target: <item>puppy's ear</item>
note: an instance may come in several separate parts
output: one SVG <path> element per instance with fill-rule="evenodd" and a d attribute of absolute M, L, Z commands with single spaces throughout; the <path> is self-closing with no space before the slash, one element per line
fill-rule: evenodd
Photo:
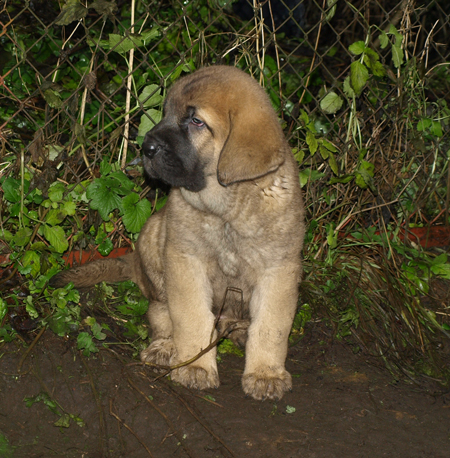
<path fill-rule="evenodd" d="M 256 110 L 242 110 L 234 115 L 230 113 L 230 128 L 228 137 L 220 154 L 217 169 L 218 180 L 221 185 L 226 186 L 237 182 L 251 180 L 265 175 L 278 169 L 285 159 L 287 144 L 275 113 L 267 113 L 266 107 L 258 106 Z"/>

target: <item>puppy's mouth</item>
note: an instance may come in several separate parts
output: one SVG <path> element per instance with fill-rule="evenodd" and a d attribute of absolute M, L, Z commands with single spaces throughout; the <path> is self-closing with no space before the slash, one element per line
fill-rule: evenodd
<path fill-rule="evenodd" d="M 198 192 L 206 187 L 206 179 L 201 162 L 194 155 L 189 155 L 182 151 L 178 153 L 160 145 L 157 147 L 147 147 L 144 141 L 143 148 L 143 162 L 146 173 L 152 178 L 158 179 L 174 187 L 181 187 L 193 192 Z"/>

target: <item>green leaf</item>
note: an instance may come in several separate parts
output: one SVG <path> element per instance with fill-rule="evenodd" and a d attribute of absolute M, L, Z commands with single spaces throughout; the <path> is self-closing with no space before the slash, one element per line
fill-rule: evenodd
<path fill-rule="evenodd" d="M 0 323 L 6 315 L 8 311 L 8 307 L 6 301 L 4 301 L 0 296 Z"/>
<path fill-rule="evenodd" d="M 373 192 L 377 192 L 373 184 L 374 169 L 374 165 L 362 159 L 359 167 L 355 174 L 355 181 L 358 186 L 362 189 L 366 189 L 368 186 Z"/>
<path fill-rule="evenodd" d="M 329 152 L 328 161 L 328 163 L 331 169 L 335 175 L 338 175 L 338 167 L 334 154 L 331 152 Z"/>
<path fill-rule="evenodd" d="M 111 16 L 115 13 L 116 13 L 118 9 L 116 4 L 115 1 L 97 0 L 96 0 L 91 4 L 90 3 L 89 8 L 94 8 L 98 14 L 106 16 Z"/>
<path fill-rule="evenodd" d="M 392 46 L 392 59 L 395 67 L 398 68 L 403 64 L 404 58 L 404 54 L 403 49 L 399 46 L 396 45 Z"/>
<path fill-rule="evenodd" d="M 50 244 L 53 249 L 58 253 L 62 253 L 67 250 L 68 246 L 68 241 L 65 234 L 64 230 L 60 226 L 56 226 L 52 227 L 46 224 L 43 229 L 44 236 Z"/>
<path fill-rule="evenodd" d="M 299 115 L 300 120 L 304 123 L 305 126 L 309 124 L 310 122 L 308 114 L 303 110 L 304 109 L 300 110 L 300 117 Z"/>
<path fill-rule="evenodd" d="M 68 428 L 70 425 L 70 415 L 65 413 L 54 423 L 54 426 Z"/>
<path fill-rule="evenodd" d="M 83 350 L 83 355 L 88 356 L 92 353 L 96 353 L 100 350 L 96 347 L 94 343 L 91 335 L 86 332 L 80 332 L 77 338 L 77 343 L 78 349 Z"/>
<path fill-rule="evenodd" d="M 54 182 L 50 187 L 48 191 L 48 195 L 49 199 L 53 202 L 59 202 L 62 200 L 64 191 L 65 191 L 65 185 L 59 182 Z"/>
<path fill-rule="evenodd" d="M 14 449 L 13 447 L 9 445 L 9 442 L 6 436 L 1 433 L 0 434 L 0 456 L 3 458 L 13 458 L 14 454 Z"/>
<path fill-rule="evenodd" d="M 296 412 L 296 408 L 289 405 L 287 405 L 286 408 L 286 413 L 291 414 Z"/>
<path fill-rule="evenodd" d="M 144 113 L 141 117 L 140 124 L 138 128 L 138 136 L 144 136 L 149 131 L 157 124 L 161 121 L 162 117 L 162 112 L 158 110 L 151 108 Z"/>
<path fill-rule="evenodd" d="M 434 136 L 438 137 L 442 137 L 443 135 L 442 127 L 440 122 L 438 121 L 433 121 L 432 123 L 431 132 Z"/>
<path fill-rule="evenodd" d="M 111 172 L 112 168 L 112 165 L 109 163 L 107 158 L 106 157 L 101 161 L 100 166 L 100 174 L 102 177 L 107 175 Z"/>
<path fill-rule="evenodd" d="M 37 311 L 34 306 L 33 301 L 33 296 L 29 295 L 26 299 L 26 311 L 30 316 L 31 318 L 36 319 L 37 319 L 39 315 Z"/>
<path fill-rule="evenodd" d="M 352 87 L 350 81 L 350 76 L 347 76 L 344 80 L 343 87 L 344 93 L 348 96 L 346 97 L 352 98 L 356 96 L 355 92 Z"/>
<path fill-rule="evenodd" d="M 62 108 L 64 104 L 59 93 L 53 89 L 49 88 L 42 93 L 45 100 L 48 104 L 50 107 L 58 109 Z"/>
<path fill-rule="evenodd" d="M 112 242 L 109 238 L 105 238 L 100 244 L 98 247 L 98 249 L 99 253 L 103 256 L 106 256 L 110 254 L 114 247 Z"/>
<path fill-rule="evenodd" d="M 16 203 L 21 200 L 20 191 L 21 185 L 21 181 L 13 178 L 9 177 L 4 180 L 2 187 L 4 194 L 4 198 L 8 201 L 12 203 Z"/>
<path fill-rule="evenodd" d="M 300 182 L 301 187 L 305 186 L 308 182 L 311 183 L 316 181 L 322 178 L 325 174 L 316 170 L 312 169 L 304 169 L 299 172 L 299 176 Z"/>
<path fill-rule="evenodd" d="M 140 36 L 134 36 L 126 37 L 116 34 L 109 34 L 109 45 L 112 50 L 119 53 L 125 53 L 133 49 L 143 46 L 143 42 Z"/>
<path fill-rule="evenodd" d="M 81 4 L 79 0 L 67 0 L 65 4 L 62 8 L 61 12 L 55 20 L 55 24 L 63 26 L 69 25 L 71 22 L 78 21 L 83 18 L 87 15 L 88 9 Z"/>
<path fill-rule="evenodd" d="M 351 53 L 357 56 L 361 54 L 365 51 L 366 47 L 364 41 L 359 41 L 350 45 L 349 48 L 348 48 Z"/>
<path fill-rule="evenodd" d="M 29 228 L 23 228 L 18 230 L 14 236 L 13 240 L 16 246 L 20 246 L 19 247 L 27 245 L 30 240 L 32 234 L 32 230 Z"/>
<path fill-rule="evenodd" d="M 307 132 L 306 137 L 306 141 L 308 145 L 309 149 L 311 155 L 314 155 L 318 148 L 318 142 L 315 136 L 312 132 L 308 131 Z"/>
<path fill-rule="evenodd" d="M 102 332 L 102 328 L 100 324 L 98 323 L 94 323 L 91 328 L 94 338 L 95 338 L 98 340 L 105 340 L 106 338 L 106 334 Z"/>
<path fill-rule="evenodd" d="M 389 42 L 389 38 L 386 32 L 382 31 L 380 34 L 379 38 L 380 42 L 381 49 L 385 49 L 388 46 Z"/>
<path fill-rule="evenodd" d="M 45 218 L 45 222 L 51 226 L 59 225 L 64 219 L 66 215 L 60 210 L 58 209 L 50 209 Z"/>
<path fill-rule="evenodd" d="M 160 87 L 155 84 L 150 84 L 152 85 L 145 86 L 140 95 L 139 96 L 139 100 L 145 108 L 152 107 L 160 105 L 163 99 L 161 95 L 161 91 Z"/>
<path fill-rule="evenodd" d="M 334 92 L 330 92 L 321 100 L 320 105 L 321 109 L 327 114 L 334 114 L 342 107 L 343 101 L 341 97 Z"/>
<path fill-rule="evenodd" d="M 354 179 L 354 175 L 343 175 L 345 176 L 337 177 L 331 177 L 329 183 L 332 184 L 339 183 L 346 184 L 353 180 Z"/>
<path fill-rule="evenodd" d="M 144 46 L 146 45 L 157 38 L 161 35 L 160 30 L 156 27 L 152 27 L 154 28 L 142 31 L 140 35 Z"/>
<path fill-rule="evenodd" d="M 41 269 L 40 256 L 34 251 L 26 251 L 21 261 L 23 266 L 26 267 L 31 266 L 31 270 L 30 272 L 33 277 L 35 277 L 39 274 Z"/>
<path fill-rule="evenodd" d="M 106 177 L 97 179 L 89 185 L 86 193 L 88 198 L 91 199 L 90 206 L 93 209 L 98 210 L 100 215 L 104 221 L 109 221 L 109 214 L 115 209 L 119 208 L 121 203 L 121 199 L 118 194 L 124 192 L 120 192 L 118 181 L 112 178 Z"/>
<path fill-rule="evenodd" d="M 432 120 L 428 118 L 423 118 L 418 122 L 417 127 L 417 131 L 421 132 L 424 131 L 429 128 L 432 124 Z"/>
<path fill-rule="evenodd" d="M 326 21 L 330 21 L 334 16 L 336 11 L 337 3 L 338 0 L 327 0 L 327 8 L 329 8 L 328 12 L 327 12 L 325 17 Z"/>
<path fill-rule="evenodd" d="M 321 155 L 321 157 L 325 160 L 327 159 L 330 153 L 328 150 L 321 145 L 319 147 L 319 151 Z"/>
<path fill-rule="evenodd" d="M 367 67 L 359 61 L 354 61 L 351 65 L 351 71 L 350 78 L 352 87 L 357 95 L 359 96 L 362 90 L 366 84 L 369 78 L 369 73 Z"/>
<path fill-rule="evenodd" d="M 76 211 L 76 206 L 75 202 L 69 201 L 65 201 L 63 204 L 62 210 L 65 214 L 70 216 L 75 215 Z"/>
<path fill-rule="evenodd" d="M 323 139 L 322 143 L 324 147 L 328 149 L 330 151 L 334 153 L 339 151 L 338 150 L 331 142 L 330 142 L 325 139 Z"/>
<path fill-rule="evenodd" d="M 386 70 L 382 63 L 380 62 L 376 62 L 372 63 L 371 69 L 374 76 L 381 77 L 385 76 L 386 72 Z"/>
<path fill-rule="evenodd" d="M 131 193 L 122 199 L 123 221 L 127 230 L 132 233 L 138 233 L 151 214 L 152 208 L 150 202 L 146 199 L 139 201 L 139 195 L 135 193 Z"/>

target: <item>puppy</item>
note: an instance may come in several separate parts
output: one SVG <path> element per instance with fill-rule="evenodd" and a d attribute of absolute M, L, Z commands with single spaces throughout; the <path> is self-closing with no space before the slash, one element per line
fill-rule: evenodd
<path fill-rule="evenodd" d="M 234 67 L 212 66 L 197 71 L 180 79 L 172 88 L 165 102 L 162 121 L 146 134 L 142 147 L 145 170 L 152 177 L 163 180 L 172 186 L 166 206 L 146 221 L 133 253 L 114 260 L 101 260 L 59 274 L 51 280 L 55 287 L 71 281 L 79 288 L 103 281 L 134 280 L 150 302 L 148 316 L 152 331 L 151 345 L 140 354 L 143 361 L 164 365 L 173 365 L 190 360 L 209 345 L 216 335 L 217 317 L 220 313 L 219 326 L 234 320 L 249 324 L 236 340 L 245 341 L 245 367 L 242 382 L 244 392 L 256 399 L 280 399 L 292 386 L 291 375 L 284 369 L 289 335 L 296 309 L 301 271 L 301 252 L 305 230 L 303 205 L 296 162 L 285 139 L 277 117 L 265 92 L 251 77 Z M 219 387 L 215 347 L 191 364 L 172 370 L 172 380 L 199 390 Z"/>

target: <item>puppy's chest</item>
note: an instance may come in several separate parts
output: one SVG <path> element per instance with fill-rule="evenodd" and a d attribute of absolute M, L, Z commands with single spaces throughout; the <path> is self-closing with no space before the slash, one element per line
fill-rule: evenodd
<path fill-rule="evenodd" d="M 215 223 L 206 223 L 203 225 L 205 241 L 214 254 L 213 258 L 217 267 L 228 277 L 236 277 L 242 274 L 253 262 L 257 262 L 260 255 L 254 243 L 254 235 L 251 231 L 244 234 L 238 232 L 228 223 Z"/>

